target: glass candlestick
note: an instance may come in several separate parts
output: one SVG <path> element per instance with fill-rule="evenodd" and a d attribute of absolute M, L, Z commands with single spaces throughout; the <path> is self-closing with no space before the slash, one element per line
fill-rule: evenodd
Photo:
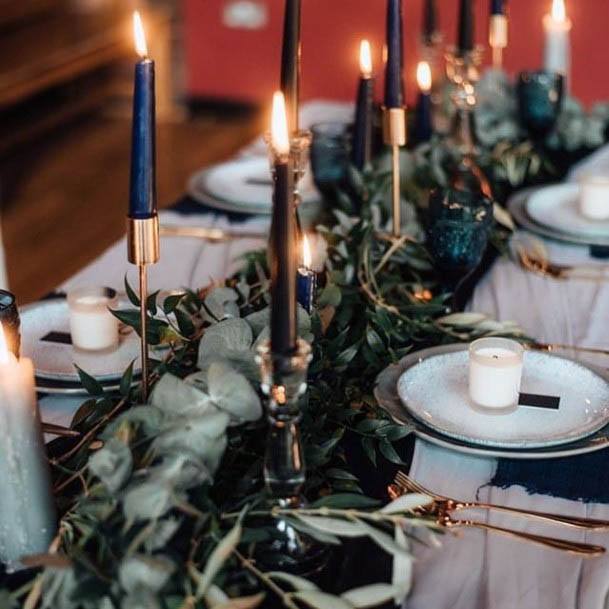
<path fill-rule="evenodd" d="M 479 67 L 481 63 L 483 53 L 481 47 L 475 47 L 472 51 L 463 53 L 458 51 L 454 48 L 450 48 L 446 55 L 447 65 L 447 75 L 453 87 L 451 99 L 455 108 L 455 112 L 452 133 L 452 139 L 459 156 L 459 160 L 454 169 L 451 179 L 451 186 L 455 189 L 477 191 L 492 200 L 493 195 L 490 183 L 476 161 L 477 150 L 475 137 L 474 114 L 477 102 L 476 91 L 476 84 L 479 79 Z"/>
<path fill-rule="evenodd" d="M 264 480 L 272 502 L 281 509 L 295 509 L 307 507 L 301 492 L 306 479 L 306 469 L 299 425 L 301 420 L 300 399 L 306 392 L 308 367 L 311 360 L 311 347 L 306 341 L 299 339 L 294 354 L 278 354 L 271 351 L 270 340 L 264 343 L 258 348 L 257 361 L 261 371 L 262 391 L 267 397 L 267 410 L 269 427 L 264 464 Z M 297 530 L 287 521 L 280 518 L 273 521 L 279 535 L 270 542 L 258 545 L 257 560 L 269 568 L 286 570 L 303 575 L 318 573 L 327 562 L 329 552 L 327 547 Z"/>

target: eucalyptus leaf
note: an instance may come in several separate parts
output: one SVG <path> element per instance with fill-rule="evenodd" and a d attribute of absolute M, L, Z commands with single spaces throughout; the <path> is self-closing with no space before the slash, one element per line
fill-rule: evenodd
<path fill-rule="evenodd" d="M 221 362 L 215 362 L 210 365 L 207 373 L 209 396 L 217 408 L 229 414 L 233 420 L 238 422 L 258 420 L 262 415 L 262 407 L 258 395 L 244 376 L 235 371 L 229 366 Z"/>
<path fill-rule="evenodd" d="M 433 502 L 433 498 L 426 495 L 414 493 L 408 493 L 410 494 L 405 494 L 399 497 L 381 509 L 381 512 L 387 514 L 407 513 L 419 508 L 427 506 Z"/>
<path fill-rule="evenodd" d="M 265 598 L 265 593 L 259 593 L 254 595 L 230 599 L 224 603 L 212 606 L 212 609 L 254 609 L 260 606 Z"/>
<path fill-rule="evenodd" d="M 88 466 L 91 473 L 98 477 L 111 494 L 116 493 L 130 477 L 133 466 L 133 460 L 129 447 L 122 442 L 115 438 L 111 438 L 105 444 L 103 448 L 93 454 L 89 460 Z"/>
<path fill-rule="evenodd" d="M 380 583 L 365 586 L 353 589 L 346 592 L 341 595 L 342 599 L 347 601 L 354 607 L 358 609 L 362 609 L 375 606 L 380 605 L 394 598 L 398 590 L 391 584 Z"/>
<path fill-rule="evenodd" d="M 175 565 L 168 558 L 158 555 L 154 557 L 143 555 L 136 555 L 122 560 L 118 572 L 120 584 L 126 592 L 133 592 L 138 589 L 145 589 L 156 593 L 164 587 L 175 570 Z"/>
<path fill-rule="evenodd" d="M 212 399 L 193 385 L 185 382 L 173 375 L 168 373 L 163 376 L 156 384 L 150 397 L 150 403 L 164 413 L 166 417 L 174 418 L 186 415 L 203 415 L 207 413 L 214 413 L 217 411 Z"/>
<path fill-rule="evenodd" d="M 401 604 L 403 600 L 409 593 L 412 586 L 413 570 L 413 560 L 412 556 L 408 555 L 409 549 L 409 542 L 402 527 L 396 524 L 394 532 L 394 540 L 397 545 L 404 550 L 404 553 L 394 554 L 393 558 L 392 573 L 392 583 L 396 591 L 394 601 L 396 605 Z"/>
<path fill-rule="evenodd" d="M 353 605 L 345 599 L 326 593 L 318 591 L 300 591 L 293 594 L 293 597 L 303 602 L 313 609 L 353 609 Z"/>
<path fill-rule="evenodd" d="M 205 568 L 197 584 L 196 599 L 202 599 L 218 573 L 240 541 L 242 529 L 240 522 L 237 522 L 227 535 L 221 540 L 212 553 L 207 561 Z"/>
<path fill-rule="evenodd" d="M 369 508 L 379 506 L 381 502 L 375 499 L 360 494 L 348 493 L 341 493 L 339 494 L 334 494 L 322 497 L 313 503 L 311 507 L 315 509 L 322 507 L 341 509 L 356 508 Z"/>
<path fill-rule="evenodd" d="M 267 572 L 267 576 L 274 580 L 276 580 L 287 583 L 295 590 L 319 590 L 318 586 L 309 580 L 295 575 L 283 572 L 273 571 L 271 572 Z"/>
<path fill-rule="evenodd" d="M 361 521 L 354 522 L 340 519 L 321 516 L 310 516 L 299 514 L 295 514 L 296 517 L 307 525 L 323 532 L 342 537 L 359 537 L 367 535 L 367 528 Z"/>
<path fill-rule="evenodd" d="M 128 522 L 136 522 L 144 520 L 154 520 L 162 517 L 175 505 L 178 498 L 173 492 L 170 484 L 153 481 L 145 481 L 131 486 L 125 493 L 123 500 L 123 511 Z"/>

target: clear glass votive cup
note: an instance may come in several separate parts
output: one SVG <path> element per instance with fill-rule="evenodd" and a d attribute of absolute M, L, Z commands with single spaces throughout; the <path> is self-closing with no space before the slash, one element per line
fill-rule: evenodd
<path fill-rule="evenodd" d="M 314 125 L 312 129 L 311 163 L 315 184 L 322 194 L 329 195 L 333 194 L 336 188 L 340 186 L 346 176 L 349 160 L 350 151 L 349 146 L 349 124 L 339 122 L 328 122 Z"/>
<path fill-rule="evenodd" d="M 118 299 L 116 290 L 105 287 L 82 287 L 70 291 L 67 296 L 69 311 L 69 323 L 73 348 L 85 351 L 110 351 L 116 349 L 119 344 L 119 320 L 108 310 L 118 308 Z"/>
<path fill-rule="evenodd" d="M 474 404 L 483 408 L 500 410 L 515 407 L 518 402 L 523 369 L 524 350 L 521 344 L 509 339 L 492 337 L 479 339 L 471 343 L 469 347 L 469 391 L 470 397 Z"/>
<path fill-rule="evenodd" d="M 580 182 L 579 209 L 581 215 L 590 220 L 609 220 L 609 177 L 597 175 L 590 175 L 582 178 Z"/>

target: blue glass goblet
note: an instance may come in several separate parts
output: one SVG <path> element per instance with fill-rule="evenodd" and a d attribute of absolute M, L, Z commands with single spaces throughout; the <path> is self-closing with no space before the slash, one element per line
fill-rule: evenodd
<path fill-rule="evenodd" d="M 332 122 L 316 124 L 311 129 L 312 133 L 311 162 L 315 184 L 322 194 L 330 197 L 345 179 L 349 162 L 350 151 L 349 146 L 349 127 L 348 123 Z"/>
<path fill-rule="evenodd" d="M 431 193 L 427 234 L 427 247 L 436 264 L 452 287 L 461 279 L 478 266 L 486 249 L 493 218 L 493 205 L 491 201 L 477 193 L 453 189 L 439 189 Z"/>
<path fill-rule="evenodd" d="M 558 73 L 546 71 L 527 71 L 519 74 L 517 88 L 517 93 L 521 123 L 526 128 L 533 140 L 543 140 L 554 128 L 561 110 L 564 91 L 564 77 Z"/>

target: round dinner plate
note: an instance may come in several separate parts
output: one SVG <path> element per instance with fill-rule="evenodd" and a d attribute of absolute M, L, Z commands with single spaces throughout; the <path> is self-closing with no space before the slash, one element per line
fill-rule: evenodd
<path fill-rule="evenodd" d="M 540 223 L 532 218 L 529 213 L 527 203 L 534 195 L 544 189 L 524 189 L 511 197 L 508 203 L 508 210 L 517 224 L 523 228 L 542 237 L 561 242 L 585 246 L 597 246 L 604 247 L 609 246 L 609 233 L 605 236 L 599 235 L 586 235 L 570 232 L 566 232 Z"/>
<path fill-rule="evenodd" d="M 119 379 L 132 361 L 136 360 L 134 371 L 139 370 L 139 359 L 140 343 L 136 333 L 132 331 L 122 335 L 119 347 L 113 352 L 88 353 L 74 349 L 71 344 L 41 340 L 51 332 L 69 333 L 69 312 L 67 300 L 62 298 L 38 302 L 20 308 L 22 344 L 21 351 L 22 356 L 32 359 L 37 377 L 56 380 L 79 382 L 79 377 L 74 364 L 98 380 L 108 381 Z"/>
<path fill-rule="evenodd" d="M 268 157 L 249 157 L 215 165 L 197 172 L 188 181 L 188 192 L 191 197 L 204 205 L 228 212 L 254 214 L 259 215 L 271 213 L 273 191 L 272 180 Z M 304 203 L 309 203 L 315 201 L 319 198 L 308 171 L 301 186 L 301 195 Z"/>
<path fill-rule="evenodd" d="M 581 215 L 579 211 L 580 186 L 576 184 L 561 184 L 542 188 L 533 193 L 527 200 L 526 206 L 527 212 L 534 221 L 551 229 L 590 238 L 601 237 L 609 238 L 609 221 L 590 220 Z"/>
<path fill-rule="evenodd" d="M 608 406 L 596 408 L 597 414 L 588 420 L 587 415 L 580 417 L 579 432 L 568 441 L 558 444 L 558 437 L 540 439 L 540 432 L 547 436 L 543 429 L 534 430 L 536 435 L 530 434 L 526 442 L 521 438 L 511 446 L 497 446 L 493 440 L 489 443 L 465 438 L 470 435 L 459 431 L 454 435 L 450 435 L 430 426 L 425 415 L 418 417 L 403 402 L 398 393 L 398 384 L 403 374 L 429 360 L 454 353 L 459 358 L 467 358 L 467 345 L 457 344 L 426 349 L 406 356 L 397 364 L 389 367 L 379 375 L 375 389 L 375 395 L 379 404 L 398 423 L 412 427 L 415 435 L 433 444 L 467 454 L 494 458 L 499 457 L 515 459 L 540 459 L 568 457 L 592 452 L 609 447 L 609 428 L 608 419 L 609 399 L 605 402 Z M 596 388 L 609 393 L 609 384 L 601 373 L 569 359 L 527 351 L 527 355 L 546 355 L 560 361 L 558 374 L 572 374 L 570 366 L 575 365 L 575 374 L 579 380 L 586 379 L 592 380 Z M 439 409 L 446 413 L 454 408 L 455 401 L 451 388 L 444 382 L 438 383 L 440 372 L 437 359 L 432 365 L 437 374 L 428 380 L 427 396 L 433 391 Z M 484 415 L 489 421 L 489 427 L 503 427 L 502 421 L 510 415 Z M 562 413 L 564 400 L 561 394 L 561 408 L 558 412 L 525 408 L 536 412 L 536 416 Z M 534 384 L 528 387 L 523 382 L 523 391 L 533 391 L 546 386 Z M 461 411 L 462 423 L 476 412 L 468 408 L 467 412 Z M 575 387 L 576 379 L 570 378 L 573 390 L 586 391 L 586 386 Z M 434 390 L 437 386 L 444 387 L 444 391 Z M 534 375 L 529 377 L 533 383 L 537 383 Z M 563 387 L 567 379 L 563 379 L 559 387 Z M 551 379 L 554 389 L 559 386 Z M 548 421 L 541 418 L 541 423 L 545 425 Z M 584 402 L 584 411 L 589 407 Z M 467 375 L 463 384 L 467 385 Z"/>

